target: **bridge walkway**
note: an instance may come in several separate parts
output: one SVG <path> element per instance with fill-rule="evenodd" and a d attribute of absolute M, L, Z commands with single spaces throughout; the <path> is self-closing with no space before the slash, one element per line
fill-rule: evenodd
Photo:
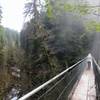
<path fill-rule="evenodd" d="M 31 97 L 35 100 L 100 100 L 100 82 L 100 67 L 97 63 L 93 56 L 90 53 L 89 55 L 75 64 L 69 67 L 63 71 L 46 82 L 35 89 L 34 89 L 26 94 L 27 95 L 24 95 L 20 98 L 17 100 L 26 100 Z M 48 87 L 49 85 L 50 87 L 49 88 L 47 91 L 42 94 L 40 93 L 41 91 L 42 90 Z M 38 94 L 37 99 L 34 98 L 35 97 L 38 92 Z M 50 85 L 52 83 L 54 84 L 50 86 Z M 95 84 L 96 82 L 96 86 Z"/>
<path fill-rule="evenodd" d="M 95 86 L 96 88 L 95 83 L 95 77 L 93 69 L 93 67 L 92 65 L 90 69 L 89 70 L 86 66 L 86 69 L 85 69 L 81 78 L 72 96 L 71 100 L 96 100 L 96 90 Z"/>

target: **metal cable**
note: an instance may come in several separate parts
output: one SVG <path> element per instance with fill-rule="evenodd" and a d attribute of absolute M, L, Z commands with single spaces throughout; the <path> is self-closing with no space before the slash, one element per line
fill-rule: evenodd
<path fill-rule="evenodd" d="M 63 80 L 64 80 L 65 77 L 66 79 L 66 74 L 64 77 L 57 82 L 55 82 L 57 83 L 48 90 L 41 96 L 37 99 L 40 100 L 43 96 L 49 92 L 54 88 Z M 75 68 L 77 68 L 76 66 Z M 73 68 L 73 70 L 74 70 L 74 69 Z"/>
<path fill-rule="evenodd" d="M 79 73 L 78 71 L 69 83 L 63 90 L 57 99 L 58 100 L 59 100 L 64 92 L 68 87 L 71 83 L 76 77 Z M 79 71 L 81 70 L 80 68 Z"/>
<path fill-rule="evenodd" d="M 21 100 L 26 100 L 27 99 L 38 92 L 42 89 L 44 88 L 51 83 L 63 75 L 70 70 L 74 68 L 79 64 L 85 60 L 86 58 L 85 56 L 85 58 L 81 60 L 75 64 L 65 70 L 51 79 L 43 84 L 37 88 L 33 90 L 22 97 L 18 99 Z"/>
<path fill-rule="evenodd" d="M 95 73 L 95 77 L 96 85 L 96 96 L 97 98 L 95 99 L 100 100 L 100 67 L 98 63 L 97 62 L 94 57 L 92 57 L 95 65 L 94 69 Z"/>
<path fill-rule="evenodd" d="M 55 83 L 57 84 L 54 85 L 41 96 L 37 99 L 40 100 L 43 96 L 49 92 L 62 81 L 66 76 L 66 74 L 62 79 Z"/>

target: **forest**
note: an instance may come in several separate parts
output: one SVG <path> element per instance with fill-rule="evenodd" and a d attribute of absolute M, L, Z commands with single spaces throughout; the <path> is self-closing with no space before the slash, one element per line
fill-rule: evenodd
<path fill-rule="evenodd" d="M 100 37 L 99 32 L 100 34 L 100 21 L 97 20 L 98 16 L 100 17 L 99 12 L 100 14 L 100 9 L 97 7 L 90 6 L 88 2 L 80 2 L 73 0 L 31 0 L 26 3 L 25 4 L 24 12 L 25 20 L 23 27 L 20 33 L 12 29 L 7 28 L 1 25 L 0 26 L 0 100 L 12 100 L 13 96 L 18 98 L 39 86 L 54 76 L 61 72 L 81 59 L 86 56 L 89 52 L 93 52 L 94 56 L 98 59 L 99 57 L 97 54 L 96 50 L 94 50 L 96 41 L 95 41 L 98 36 Z M 2 20 L 2 7 L 0 7 L 0 23 Z M 16 100 L 18 99 L 13 99 Z"/>

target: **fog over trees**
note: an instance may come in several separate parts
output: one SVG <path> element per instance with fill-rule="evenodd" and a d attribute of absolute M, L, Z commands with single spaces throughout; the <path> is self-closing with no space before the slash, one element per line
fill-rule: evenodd
<path fill-rule="evenodd" d="M 99 43 L 100 31 L 100 21 L 96 20 L 98 19 L 93 16 L 98 16 L 100 11 L 99 7 L 92 6 L 87 2 L 77 2 L 74 0 L 31 0 L 25 4 L 24 14 L 25 16 L 25 22 L 23 28 L 20 33 L 17 32 L 12 29 L 6 28 L 1 25 L 0 26 L 0 69 L 1 67 L 0 74 L 0 100 L 10 100 L 14 97 L 17 96 L 17 98 L 21 97 L 24 94 L 37 87 L 51 78 L 67 68 L 75 63 L 84 57 L 89 53 L 92 52 L 99 62 L 99 58 L 100 58 L 97 53 L 99 51 L 99 47 L 95 44 L 97 44 L 97 39 Z M 0 23 L 1 21 L 3 16 L 2 15 L 2 7 L 0 7 Z M 27 18 L 29 19 L 31 20 L 27 20 Z"/>

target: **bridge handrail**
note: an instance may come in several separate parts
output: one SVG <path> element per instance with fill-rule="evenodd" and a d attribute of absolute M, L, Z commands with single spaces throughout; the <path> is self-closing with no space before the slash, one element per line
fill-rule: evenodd
<path fill-rule="evenodd" d="M 85 57 L 85 58 L 79 61 L 75 64 L 63 71 L 59 74 L 54 77 L 43 84 L 35 89 L 28 93 L 22 97 L 17 100 L 26 100 L 27 99 L 38 92 L 39 91 L 51 83 L 63 75 L 67 72 L 72 69 L 85 60 L 86 60 L 87 57 Z"/>
<path fill-rule="evenodd" d="M 97 62 L 94 57 L 92 57 L 94 62 L 96 65 L 99 72 L 100 74 L 100 67 L 98 63 Z"/>

